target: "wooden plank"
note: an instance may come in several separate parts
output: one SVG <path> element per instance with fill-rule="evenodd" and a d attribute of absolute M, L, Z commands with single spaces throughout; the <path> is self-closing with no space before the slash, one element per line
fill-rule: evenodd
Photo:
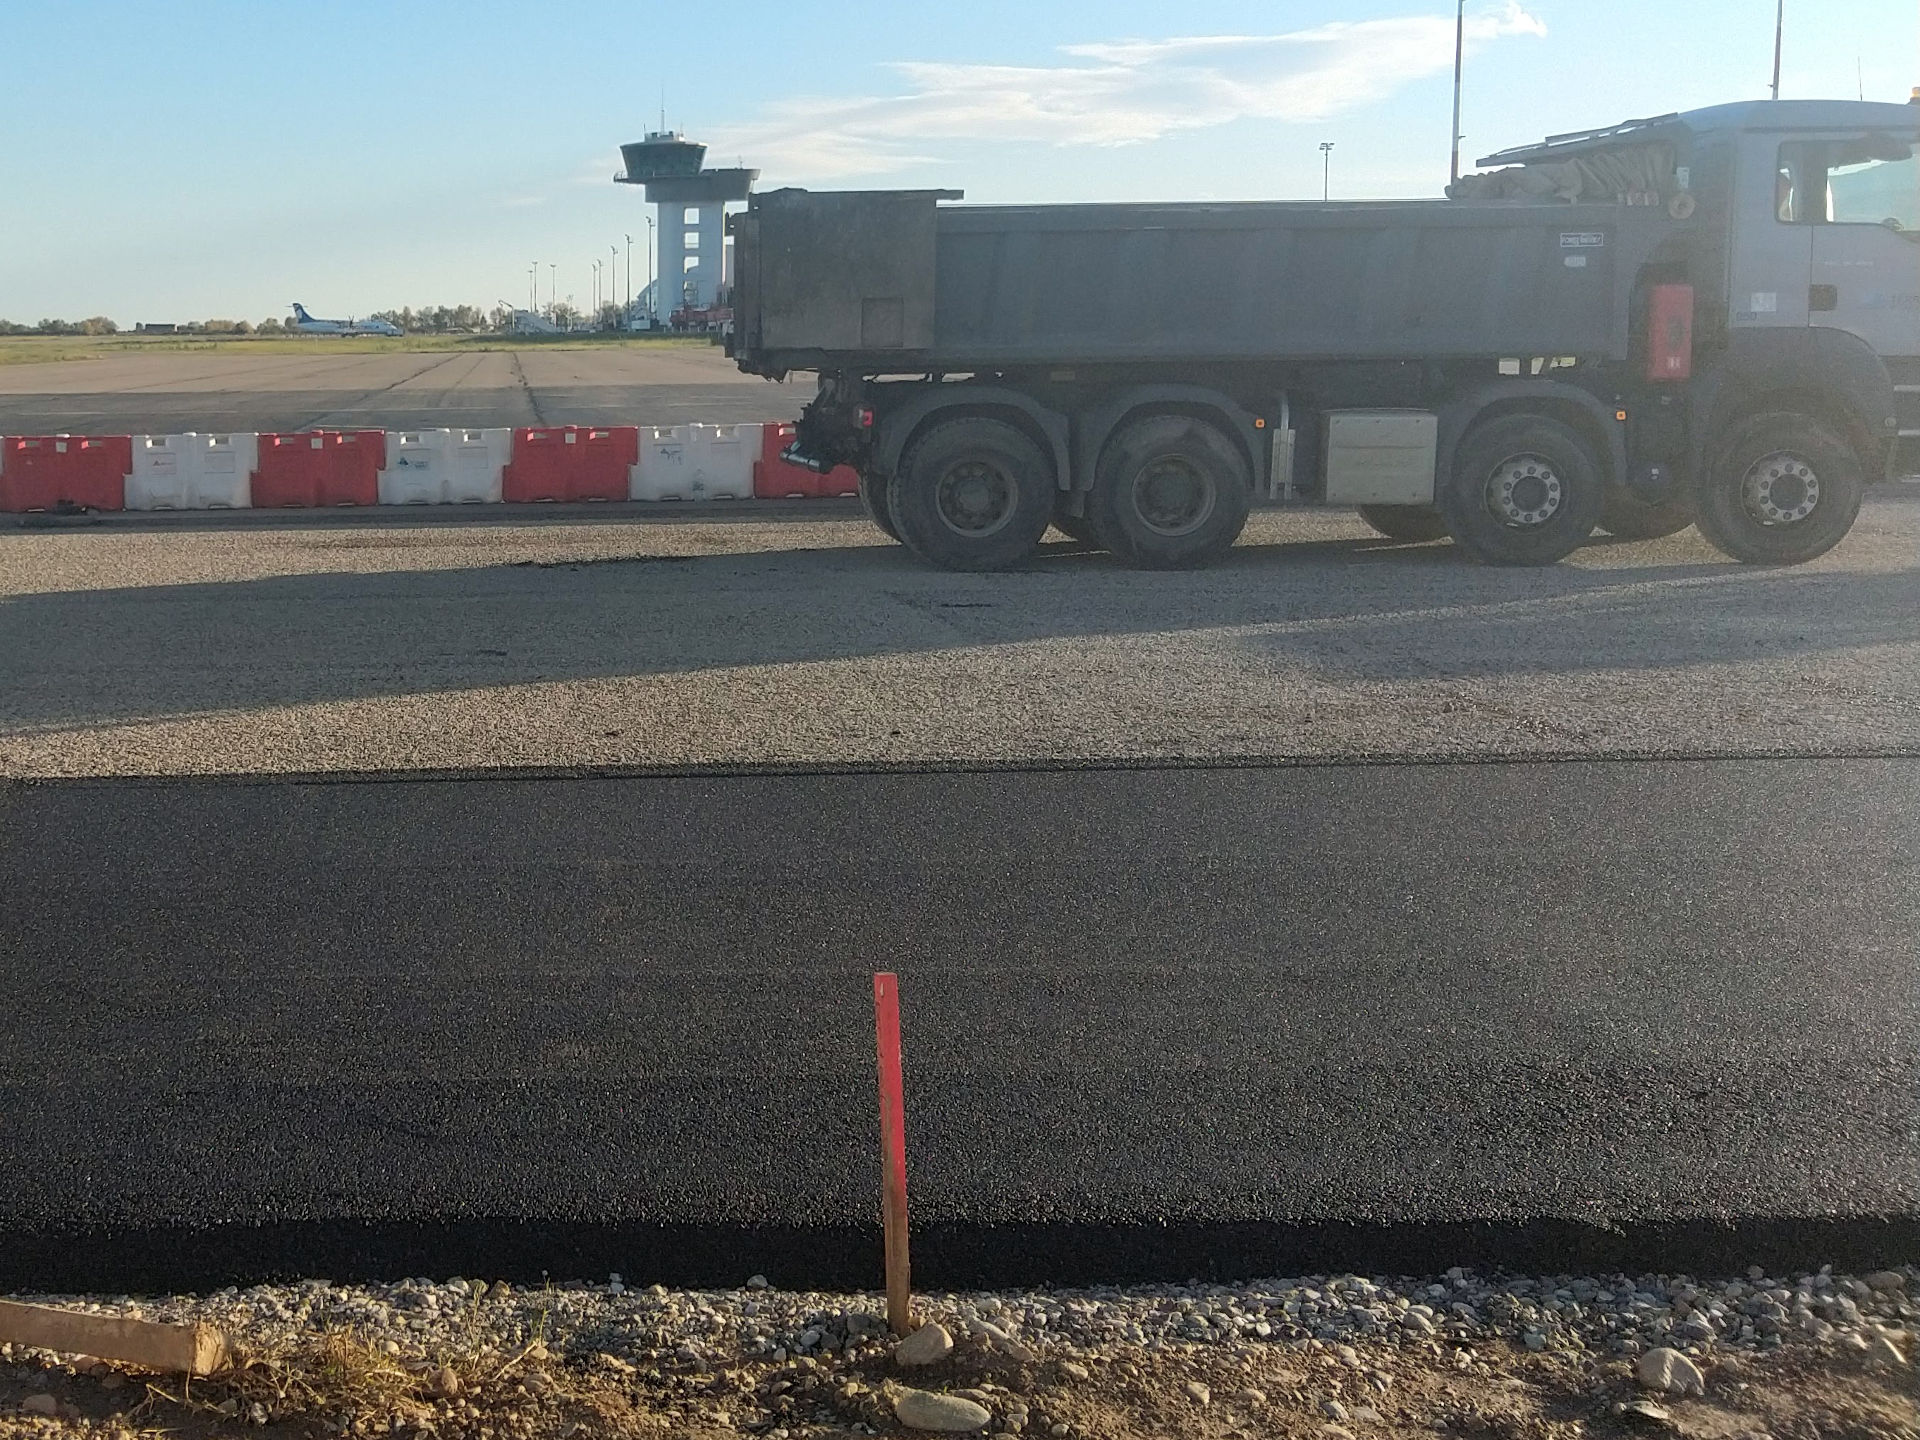
<path fill-rule="evenodd" d="M 883 1176 L 882 1190 L 886 1284 L 889 1325 L 896 1337 L 905 1337 L 913 1330 L 910 1283 L 908 1207 L 904 1139 L 904 1108 L 897 977 L 888 971 L 874 975 Z"/>
<path fill-rule="evenodd" d="M 228 1344 L 220 1331 L 205 1325 L 178 1325 L 0 1301 L 0 1341 L 68 1354 L 83 1354 L 167 1373 L 205 1376 L 219 1369 L 228 1359 Z"/>

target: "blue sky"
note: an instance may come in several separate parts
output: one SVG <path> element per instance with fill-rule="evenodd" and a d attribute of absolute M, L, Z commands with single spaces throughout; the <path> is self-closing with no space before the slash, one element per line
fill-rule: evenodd
<path fill-rule="evenodd" d="M 294 298 L 327 316 L 411 305 L 525 301 L 529 261 L 558 262 L 559 294 L 587 301 L 590 263 L 631 233 L 644 272 L 644 209 L 638 191 L 612 185 L 620 144 L 656 126 L 663 89 L 670 124 L 714 145 L 709 162 L 759 165 L 765 185 L 955 187 L 979 201 L 1313 197 L 1320 191 L 1320 141 L 1332 140 L 1336 196 L 1432 195 L 1444 180 L 1451 62 L 1450 0 L 1106 0 L 1094 5 L 1025 0 L 727 0 L 727 4 L 352 0 L 104 3 L 0 5 L 0 318 L 107 314 L 121 321 L 279 315 Z M 1469 0 L 1475 27 L 1463 121 L 1468 158 L 1548 133 L 1766 93 L 1774 0 Z M 1920 4 L 1913 0 L 1789 0 L 1783 94 L 1904 99 L 1920 77 Z"/>

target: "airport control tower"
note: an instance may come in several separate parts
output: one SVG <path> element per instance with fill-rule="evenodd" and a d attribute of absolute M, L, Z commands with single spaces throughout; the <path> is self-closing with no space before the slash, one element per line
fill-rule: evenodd
<path fill-rule="evenodd" d="M 663 321 L 683 306 L 701 310 L 716 305 L 722 286 L 728 283 L 723 209 L 728 201 L 744 201 L 759 173 L 755 169 L 703 169 L 706 147 L 675 131 L 661 131 L 620 147 L 626 171 L 615 181 L 645 186 L 645 198 L 656 205 L 659 232 L 658 285 L 652 312 Z"/>

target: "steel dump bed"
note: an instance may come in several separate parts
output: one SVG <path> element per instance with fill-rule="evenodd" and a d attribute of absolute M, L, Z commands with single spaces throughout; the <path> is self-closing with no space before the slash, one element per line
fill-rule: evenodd
<path fill-rule="evenodd" d="M 758 195 L 735 221 L 735 326 L 730 353 L 752 374 L 824 369 L 864 374 L 957 373 L 1096 363 L 1572 355 L 1623 360 L 1629 352 L 1627 288 L 1650 258 L 1682 228 L 1657 207 L 1524 202 L 1226 203 L 970 206 L 941 204 L 942 191 L 820 192 L 785 190 Z"/>

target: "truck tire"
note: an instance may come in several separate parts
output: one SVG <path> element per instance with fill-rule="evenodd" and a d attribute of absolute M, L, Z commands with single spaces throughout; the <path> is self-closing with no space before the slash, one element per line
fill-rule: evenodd
<path fill-rule="evenodd" d="M 1805 415 L 1777 412 L 1757 415 L 1734 428 L 1708 467 L 1696 497 L 1696 524 L 1704 536 L 1722 553 L 1747 564 L 1798 564 L 1826 553 L 1848 533 L 1856 517 L 1864 494 L 1865 472 L 1855 451 L 1825 423 Z"/>
<path fill-rule="evenodd" d="M 974 416 L 940 422 L 913 442 L 888 484 L 887 503 L 898 538 L 919 557 L 942 568 L 972 571 L 1002 570 L 1022 563 L 1033 554 L 1052 517 L 1055 486 L 1053 468 L 1040 446 L 1015 426 L 993 418 Z"/>
<path fill-rule="evenodd" d="M 1239 537 L 1249 515 L 1251 487 L 1247 464 L 1237 444 L 1211 424 L 1187 415 L 1157 415 L 1133 421 L 1112 435 L 1104 449 L 1086 506 L 1095 542 L 1136 568 L 1168 569 L 1207 564 L 1225 554 Z"/>
<path fill-rule="evenodd" d="M 1513 414 L 1488 421 L 1468 432 L 1456 453 L 1452 474 L 1438 492 L 1438 507 L 1455 542 L 1483 564 L 1525 566 L 1554 564 L 1575 551 L 1588 539 L 1600 519 L 1604 489 L 1600 464 L 1579 434 L 1561 421 L 1537 414 Z"/>
<path fill-rule="evenodd" d="M 862 471 L 859 480 L 859 495 L 863 506 L 873 524 L 894 541 L 898 542 L 900 537 L 888 507 L 886 477 Z"/>
<path fill-rule="evenodd" d="M 1682 502 L 1648 503 L 1623 486 L 1611 485 L 1605 488 L 1600 527 L 1619 540 L 1641 540 L 1661 538 L 1678 533 L 1693 523 L 1693 508 Z"/>
<path fill-rule="evenodd" d="M 1419 544 L 1446 538 L 1448 534 L 1446 522 L 1435 509 L 1423 506 L 1382 504 L 1358 506 L 1358 513 L 1363 521 L 1383 537 L 1400 543 Z"/>

